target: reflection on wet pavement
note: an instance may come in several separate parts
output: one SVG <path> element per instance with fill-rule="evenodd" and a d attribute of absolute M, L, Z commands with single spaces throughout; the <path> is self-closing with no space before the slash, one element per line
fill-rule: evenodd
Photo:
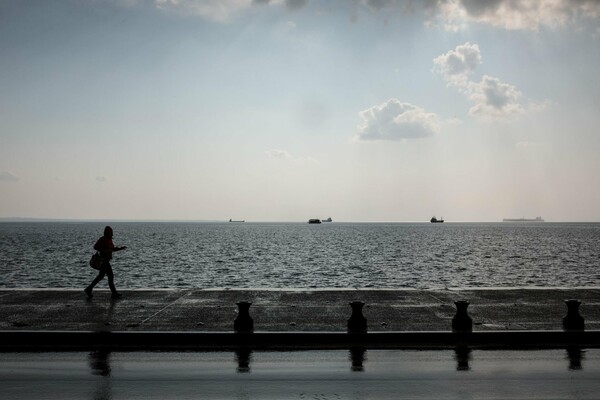
<path fill-rule="evenodd" d="M 375 399 L 422 398 L 453 399 L 473 398 L 500 399 L 533 398 L 594 399 L 600 391 L 600 349 L 586 349 L 574 348 L 536 351 L 482 350 L 460 347 L 453 350 L 368 350 L 360 347 L 347 350 L 274 352 L 240 349 L 234 352 L 193 352 L 181 353 L 155 352 L 110 352 L 103 350 L 86 353 L 0 353 L 0 399 L 48 398 L 109 400 L 126 399 L 219 399 L 223 398 L 244 399 L 279 399 L 342 398 Z"/>

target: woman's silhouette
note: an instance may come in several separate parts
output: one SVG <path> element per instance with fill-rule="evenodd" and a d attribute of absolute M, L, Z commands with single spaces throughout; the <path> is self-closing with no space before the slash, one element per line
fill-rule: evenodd
<path fill-rule="evenodd" d="M 110 261 L 112 258 L 112 253 L 118 251 L 126 249 L 127 246 L 115 247 L 112 240 L 113 235 L 113 231 L 110 226 L 106 226 L 104 230 L 104 235 L 98 240 L 94 246 L 94 249 L 100 253 L 102 260 L 102 264 L 98 275 L 84 291 L 88 297 L 92 298 L 92 291 L 96 284 L 101 281 L 106 274 L 108 277 L 108 283 L 111 291 L 113 300 L 122 296 L 117 291 L 114 285 L 114 277 Z"/>

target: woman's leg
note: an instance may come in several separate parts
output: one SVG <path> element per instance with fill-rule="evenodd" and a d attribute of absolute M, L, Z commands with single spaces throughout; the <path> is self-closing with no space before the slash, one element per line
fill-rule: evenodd
<path fill-rule="evenodd" d="M 107 267 L 105 270 L 108 280 L 109 287 L 113 295 L 117 294 L 117 291 L 114 284 L 114 275 L 112 269 L 112 267 L 107 262 Z"/>
<path fill-rule="evenodd" d="M 90 296 L 93 289 L 96 285 L 99 282 L 103 279 L 106 273 L 104 270 L 105 269 L 101 269 L 100 268 L 99 273 L 97 276 L 90 284 L 85 290 Z"/>

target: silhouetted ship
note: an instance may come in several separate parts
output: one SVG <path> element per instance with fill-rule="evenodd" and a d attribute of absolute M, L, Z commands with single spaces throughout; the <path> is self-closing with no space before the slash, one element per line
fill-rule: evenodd
<path fill-rule="evenodd" d="M 321 224 L 321 220 L 319 219 L 309 219 L 308 222 L 310 224 Z"/>
<path fill-rule="evenodd" d="M 229 222 L 236 223 L 243 223 L 246 221 L 244 220 L 234 220 L 230 219 Z"/>
<path fill-rule="evenodd" d="M 442 223 L 444 222 L 443 218 L 439 219 L 438 220 L 435 216 L 430 219 L 431 224 L 432 223 Z"/>
<path fill-rule="evenodd" d="M 538 216 L 534 219 L 521 218 L 515 219 L 511 219 L 507 218 L 503 219 L 503 222 L 545 222 L 543 221 L 545 220 Z"/>
<path fill-rule="evenodd" d="M 327 217 L 329 218 L 322 220 L 322 222 L 332 222 L 332 218 L 331 217 Z"/>

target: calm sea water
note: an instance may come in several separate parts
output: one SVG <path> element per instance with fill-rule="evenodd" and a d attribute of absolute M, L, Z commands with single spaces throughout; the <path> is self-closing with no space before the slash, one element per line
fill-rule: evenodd
<path fill-rule="evenodd" d="M 113 223 L 115 245 L 127 245 L 129 249 L 115 254 L 112 264 L 118 288 L 203 288 L 226 287 L 314 288 L 333 287 L 401 288 L 560 286 L 568 287 L 600 286 L 600 224 L 540 223 L 446 223 L 442 224 L 374 223 L 329 223 L 318 225 L 299 223 L 131 223 Z M 87 266 L 95 242 L 102 234 L 104 223 L 22 222 L 18 223 L 0 223 L 0 288 L 38 287 L 82 288 L 89 283 L 97 272 Z"/>

